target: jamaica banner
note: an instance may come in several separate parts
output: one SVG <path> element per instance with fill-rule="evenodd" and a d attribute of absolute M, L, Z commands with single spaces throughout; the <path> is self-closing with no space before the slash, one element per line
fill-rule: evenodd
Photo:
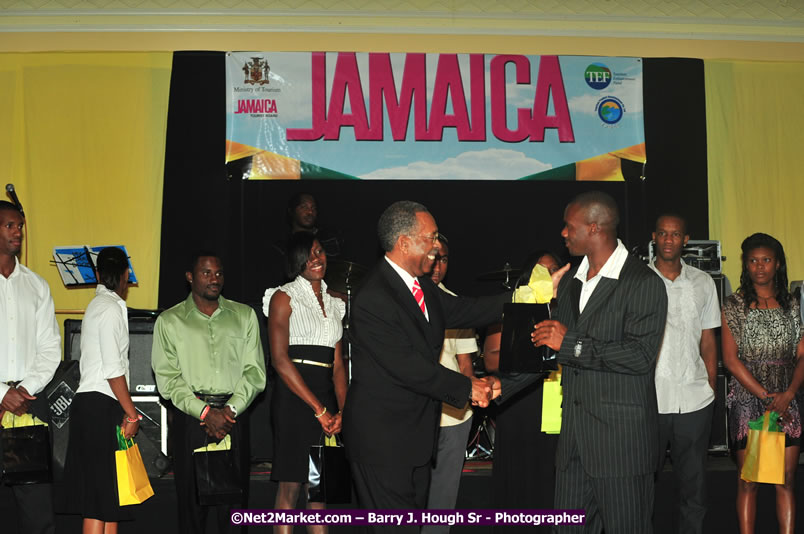
<path fill-rule="evenodd" d="M 230 176 L 246 179 L 315 179 L 560 180 L 622 180 L 620 160 L 646 161 L 642 87 L 642 63 L 641 58 L 472 54 L 289 52 L 230 52 L 226 59 L 227 103 L 226 161 Z"/>

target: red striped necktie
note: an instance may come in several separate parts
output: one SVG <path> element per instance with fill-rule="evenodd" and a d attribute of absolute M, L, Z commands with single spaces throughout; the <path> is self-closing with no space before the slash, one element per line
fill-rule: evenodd
<path fill-rule="evenodd" d="M 426 315 L 425 301 L 423 292 L 418 280 L 414 280 L 412 288 L 412 293 L 418 305 L 422 312 L 422 313 Z"/>

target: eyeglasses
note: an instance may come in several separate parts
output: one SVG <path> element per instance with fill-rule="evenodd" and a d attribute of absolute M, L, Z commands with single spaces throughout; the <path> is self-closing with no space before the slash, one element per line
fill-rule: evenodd
<path fill-rule="evenodd" d="M 435 234 L 431 235 L 422 235 L 410 236 L 413 237 L 419 237 L 430 241 L 434 245 L 439 239 L 440 234 L 437 231 Z"/>

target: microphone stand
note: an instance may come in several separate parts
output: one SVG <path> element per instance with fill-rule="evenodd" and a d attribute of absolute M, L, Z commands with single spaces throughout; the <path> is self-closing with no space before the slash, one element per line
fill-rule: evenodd
<path fill-rule="evenodd" d="M 352 373 L 351 344 L 349 333 L 351 318 L 352 283 L 351 278 L 352 271 L 351 266 L 347 269 L 345 278 L 346 292 L 345 322 L 343 340 L 344 338 L 343 348 L 345 357 L 347 361 L 347 381 L 351 382 Z"/>

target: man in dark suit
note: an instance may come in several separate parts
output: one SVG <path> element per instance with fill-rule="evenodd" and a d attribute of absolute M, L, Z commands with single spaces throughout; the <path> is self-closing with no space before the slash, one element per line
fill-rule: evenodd
<path fill-rule="evenodd" d="M 346 399 L 343 421 L 344 436 L 359 502 L 362 508 L 375 509 L 424 508 L 442 401 L 458 407 L 470 400 L 485 406 L 492 393 L 487 381 L 468 377 L 439 365 L 439 358 L 445 329 L 482 326 L 499 320 L 504 302 L 510 300 L 510 294 L 475 299 L 451 296 L 438 289 L 425 273 L 430 272 L 439 249 L 438 230 L 434 219 L 424 206 L 415 202 L 399 201 L 386 208 L 378 223 L 378 233 L 385 256 L 365 280 L 354 302 L 350 331 L 352 338 L 352 380 Z M 419 527 L 408 526 L 409 532 L 418 532 Z"/>
<path fill-rule="evenodd" d="M 663 334 L 667 309 L 667 297 L 662 281 L 639 259 L 631 255 L 617 238 L 616 229 L 619 218 L 616 202 L 606 193 L 590 192 L 579 195 L 566 207 L 562 235 L 571 254 L 584 257 L 580 265 L 563 277 L 558 287 L 556 308 L 552 319 L 535 325 L 532 338 L 536 346 L 546 345 L 558 352 L 558 360 L 562 365 L 563 404 L 562 423 L 557 455 L 557 475 L 555 505 L 557 509 L 585 509 L 586 525 L 560 527 L 558 531 L 618 534 L 648 533 L 652 531 L 652 513 L 658 432 L 654 369 Z M 522 376 L 502 379 L 502 395 L 508 397 L 534 378 Z"/>

